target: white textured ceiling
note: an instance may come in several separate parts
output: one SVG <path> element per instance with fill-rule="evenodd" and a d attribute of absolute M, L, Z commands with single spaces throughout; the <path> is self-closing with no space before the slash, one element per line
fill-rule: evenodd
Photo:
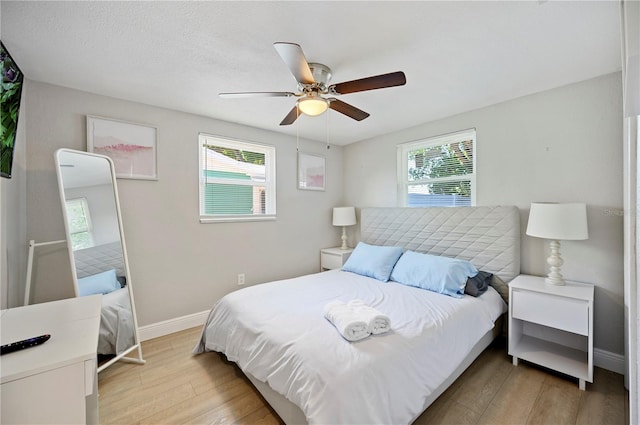
<path fill-rule="evenodd" d="M 1 39 L 28 78 L 108 96 L 164 107 L 260 128 L 321 141 L 329 137 L 329 143 L 343 145 L 539 91 L 614 72 L 620 69 L 619 5 L 617 1 L 423 2 L 340 2 L 336 1 L 318 2 L 217 2 L 13 2 L 1 1 Z M 360 123 L 333 111 L 316 118 L 302 116 L 296 125 L 284 127 L 278 125 L 295 103 L 295 98 L 220 99 L 218 92 L 249 91 L 296 91 L 296 81 L 272 46 L 277 40 L 300 43 L 308 60 L 325 64 L 333 69 L 333 83 L 402 70 L 408 79 L 405 86 L 344 95 L 340 99 L 372 114 Z"/>

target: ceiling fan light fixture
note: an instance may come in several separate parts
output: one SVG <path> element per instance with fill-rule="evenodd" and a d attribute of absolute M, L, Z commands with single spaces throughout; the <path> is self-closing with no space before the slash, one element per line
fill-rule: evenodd
<path fill-rule="evenodd" d="M 298 106 L 300 111 L 305 114 L 311 116 L 317 116 L 323 113 L 328 109 L 329 105 L 329 101 L 319 96 L 309 95 L 299 100 L 298 101 Z"/>
<path fill-rule="evenodd" d="M 309 116 L 318 116 L 331 109 L 357 121 L 361 121 L 370 116 L 368 113 L 333 97 L 325 98 L 321 95 L 332 96 L 406 85 L 406 75 L 401 71 L 367 77 L 335 84 L 328 85 L 332 75 L 331 69 L 325 65 L 307 61 L 300 45 L 289 42 L 275 42 L 274 47 L 297 81 L 297 92 L 251 92 L 219 93 L 220 97 L 227 98 L 262 97 L 287 97 L 294 96 L 298 98 L 297 102 L 280 123 L 281 126 L 291 125 L 299 118 L 300 112 Z"/>

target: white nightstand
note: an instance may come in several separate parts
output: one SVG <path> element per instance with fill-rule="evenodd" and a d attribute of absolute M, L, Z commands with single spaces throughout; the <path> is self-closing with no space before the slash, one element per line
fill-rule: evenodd
<path fill-rule="evenodd" d="M 585 390 L 585 381 L 593 382 L 593 311 L 594 285 L 569 281 L 563 286 L 546 285 L 544 277 L 520 275 L 509 283 L 509 332 L 508 351 L 513 357 L 513 364 L 517 366 L 519 358 L 577 378 L 581 390 Z"/>
<path fill-rule="evenodd" d="M 330 248 L 322 249 L 320 253 L 321 257 L 321 271 L 332 269 L 337 269 L 342 267 L 349 257 L 353 251 L 353 248 L 349 248 L 344 250 L 339 247 L 334 248 Z"/>

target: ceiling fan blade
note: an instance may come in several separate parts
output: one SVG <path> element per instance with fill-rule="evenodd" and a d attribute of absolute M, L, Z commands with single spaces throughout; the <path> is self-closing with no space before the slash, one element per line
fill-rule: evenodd
<path fill-rule="evenodd" d="M 406 79 L 405 74 L 401 71 L 369 77 L 361 79 L 349 81 L 332 85 L 329 87 L 329 91 L 338 94 L 345 94 L 389 87 L 400 86 L 406 84 Z"/>
<path fill-rule="evenodd" d="M 234 92 L 230 93 L 219 93 L 219 96 L 223 98 L 242 98 L 271 97 L 288 97 L 295 96 L 295 94 L 291 92 Z"/>
<path fill-rule="evenodd" d="M 277 42 L 273 45 L 298 82 L 306 84 L 313 84 L 315 81 L 313 77 L 307 61 L 300 45 L 294 43 L 282 42 Z"/>
<path fill-rule="evenodd" d="M 280 124 L 281 125 L 290 125 L 294 123 L 299 115 L 298 110 L 297 103 L 293 108 L 285 117 Z"/>
<path fill-rule="evenodd" d="M 360 121 L 370 116 L 370 114 L 340 100 L 333 98 L 329 98 L 330 102 L 329 107 L 334 110 L 343 114 L 358 121 Z"/>

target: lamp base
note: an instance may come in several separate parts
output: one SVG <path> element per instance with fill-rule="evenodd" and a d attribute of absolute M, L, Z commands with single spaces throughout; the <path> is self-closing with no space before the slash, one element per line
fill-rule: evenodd
<path fill-rule="evenodd" d="M 341 241 L 342 239 L 342 244 L 340 248 L 343 250 L 345 250 L 349 249 L 347 243 L 346 226 L 342 226 L 342 234 Z"/>
<path fill-rule="evenodd" d="M 566 284 L 565 280 L 561 278 L 561 279 L 550 278 L 549 276 L 545 278 L 545 283 L 552 285 L 558 286 L 562 286 Z"/>
<path fill-rule="evenodd" d="M 556 240 L 550 241 L 551 255 L 548 257 L 547 262 L 550 267 L 549 273 L 545 281 L 548 284 L 559 286 L 565 285 L 565 281 L 560 271 L 564 261 L 561 257 L 559 250 L 560 250 L 560 242 Z"/>

